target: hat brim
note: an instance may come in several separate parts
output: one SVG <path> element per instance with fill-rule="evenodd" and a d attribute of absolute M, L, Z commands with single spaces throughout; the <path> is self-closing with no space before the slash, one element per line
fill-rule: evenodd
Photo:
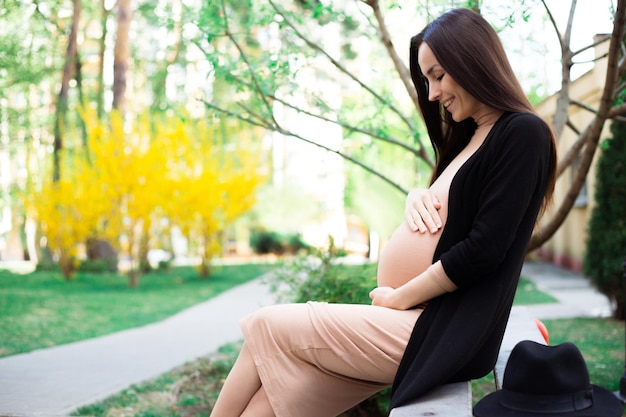
<path fill-rule="evenodd" d="M 502 396 L 502 391 L 497 391 L 486 396 L 479 401 L 475 406 L 473 410 L 473 416 L 478 417 L 560 417 L 621 417 L 623 412 L 623 406 L 621 401 L 611 392 L 599 386 L 592 385 L 594 401 L 592 406 L 586 409 L 572 412 L 560 413 L 536 413 L 519 411 L 508 409 L 501 405 L 500 400 Z"/>

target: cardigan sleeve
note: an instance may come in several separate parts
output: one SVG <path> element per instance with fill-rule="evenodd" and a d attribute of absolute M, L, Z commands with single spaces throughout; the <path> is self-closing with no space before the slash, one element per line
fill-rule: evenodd
<path fill-rule="evenodd" d="M 471 285 L 477 279 L 488 276 L 502 263 L 516 236 L 520 224 L 528 213 L 529 206 L 539 190 L 545 189 L 551 144 L 550 135 L 544 122 L 536 116 L 530 114 L 516 114 L 506 119 L 504 124 L 495 129 L 491 138 L 487 138 L 475 163 L 467 166 L 468 171 L 454 180 L 451 186 L 449 206 L 454 210 L 459 210 L 463 213 L 449 213 L 449 218 L 455 219 L 455 223 L 445 225 L 457 228 L 453 233 L 458 235 L 459 229 L 471 225 L 464 238 L 451 246 L 440 257 L 445 272 L 459 288 Z"/>

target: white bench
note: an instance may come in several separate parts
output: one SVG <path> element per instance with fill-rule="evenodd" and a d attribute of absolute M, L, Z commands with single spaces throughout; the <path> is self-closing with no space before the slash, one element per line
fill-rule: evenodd
<path fill-rule="evenodd" d="M 395 408 L 391 412 L 389 417 L 411 417 L 428 416 L 457 417 L 472 417 L 472 402 L 471 381 L 447 384 L 435 389 L 417 400 L 407 405 Z M 496 389 L 501 389 L 504 372 L 507 360 L 514 346 L 522 340 L 531 340 L 544 344 L 546 343 L 536 324 L 524 306 L 515 306 L 512 310 L 500 350 L 497 362 L 493 369 Z"/>

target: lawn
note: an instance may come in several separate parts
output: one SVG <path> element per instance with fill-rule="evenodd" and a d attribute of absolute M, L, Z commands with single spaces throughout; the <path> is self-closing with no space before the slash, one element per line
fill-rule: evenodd
<path fill-rule="evenodd" d="M 612 391 L 618 390 L 620 378 L 624 373 L 624 347 L 625 330 L 623 322 L 612 319 L 577 318 L 573 319 L 543 320 L 549 332 L 550 345 L 556 345 L 568 341 L 574 343 L 580 350 L 586 362 L 592 384 L 601 386 Z M 494 378 L 490 375 L 471 384 L 475 402 L 486 394 L 494 390 Z"/>
<path fill-rule="evenodd" d="M 39 272 L 23 275 L 0 271 L 0 356 L 76 341 L 158 321 L 234 286 L 259 276 L 270 269 L 272 265 L 231 265 L 216 267 L 212 276 L 201 280 L 193 268 L 179 268 L 142 276 L 139 287 L 130 289 L 125 276 L 113 274 L 81 274 L 72 282 L 64 282 L 59 274 Z M 191 417 L 208 416 L 223 381 L 239 350 L 239 342 L 224 347 L 211 356 L 186 364 L 151 381 L 136 385 L 102 402 L 81 408 L 75 415 L 82 416 Z M 618 389 L 619 380 L 624 371 L 624 323 L 609 319 L 544 320 L 550 334 L 551 344 L 557 344 L 567 340 L 575 343 L 583 353 L 588 366 L 592 383 L 614 390 Z M 514 304 L 520 305 L 555 301 L 552 297 L 537 290 L 532 281 L 521 279 Z M 474 401 L 493 390 L 493 378 L 488 377 L 473 382 Z"/>
<path fill-rule="evenodd" d="M 265 264 L 216 266 L 210 278 L 200 279 L 194 267 L 175 267 L 168 271 L 156 271 L 142 276 L 138 287 L 129 289 L 127 276 L 115 274 L 95 274 L 81 273 L 72 281 L 64 281 L 58 272 L 36 272 L 23 275 L 0 270 L 0 357 L 86 339 L 156 322 L 214 296 L 230 288 L 260 276 L 273 266 Z"/>
<path fill-rule="evenodd" d="M 237 355 L 239 344 L 227 345 L 211 357 L 188 363 L 149 382 L 136 385 L 102 402 L 81 408 L 73 415 L 80 416 L 109 417 L 133 416 L 138 417 L 193 417 L 208 416 L 223 382 Z M 619 381 L 624 371 L 624 323 L 609 319 L 592 319 L 580 318 L 575 319 L 546 320 L 545 323 L 549 330 L 552 346 L 566 341 L 573 341 L 581 351 L 586 361 L 592 383 L 613 391 L 618 389 Z M 472 382 L 472 391 L 475 402 L 494 389 L 493 377 L 489 376 Z"/>

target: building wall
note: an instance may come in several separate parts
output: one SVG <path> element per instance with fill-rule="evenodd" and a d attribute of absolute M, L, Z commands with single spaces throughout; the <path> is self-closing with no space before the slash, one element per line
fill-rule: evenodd
<path fill-rule="evenodd" d="M 588 225 L 594 203 L 593 198 L 595 182 L 595 169 L 600 150 L 597 149 L 585 186 L 565 221 L 552 238 L 545 243 L 537 252 L 540 257 L 559 265 L 580 272 L 585 249 L 585 244 L 588 234 Z M 573 82 L 571 88 L 571 97 L 594 108 L 598 107 L 607 68 L 607 59 L 603 58 L 596 62 L 594 68 Z M 557 182 L 554 197 L 555 204 L 546 214 L 542 223 L 553 217 L 555 210 L 559 207 L 571 185 L 574 172 L 570 166 L 559 178 Z M 570 105 L 569 119 L 576 128 L 581 131 L 586 127 L 593 117 L 592 113 L 578 106 Z M 560 161 L 579 136 L 571 129 L 566 127 L 559 140 L 558 147 L 558 157 Z M 552 96 L 536 107 L 537 111 L 546 121 L 551 122 L 556 106 L 556 96 Z M 608 49 L 609 41 L 603 43 L 596 48 L 596 57 L 602 56 Z M 600 139 L 607 137 L 610 133 L 606 124 Z"/>

